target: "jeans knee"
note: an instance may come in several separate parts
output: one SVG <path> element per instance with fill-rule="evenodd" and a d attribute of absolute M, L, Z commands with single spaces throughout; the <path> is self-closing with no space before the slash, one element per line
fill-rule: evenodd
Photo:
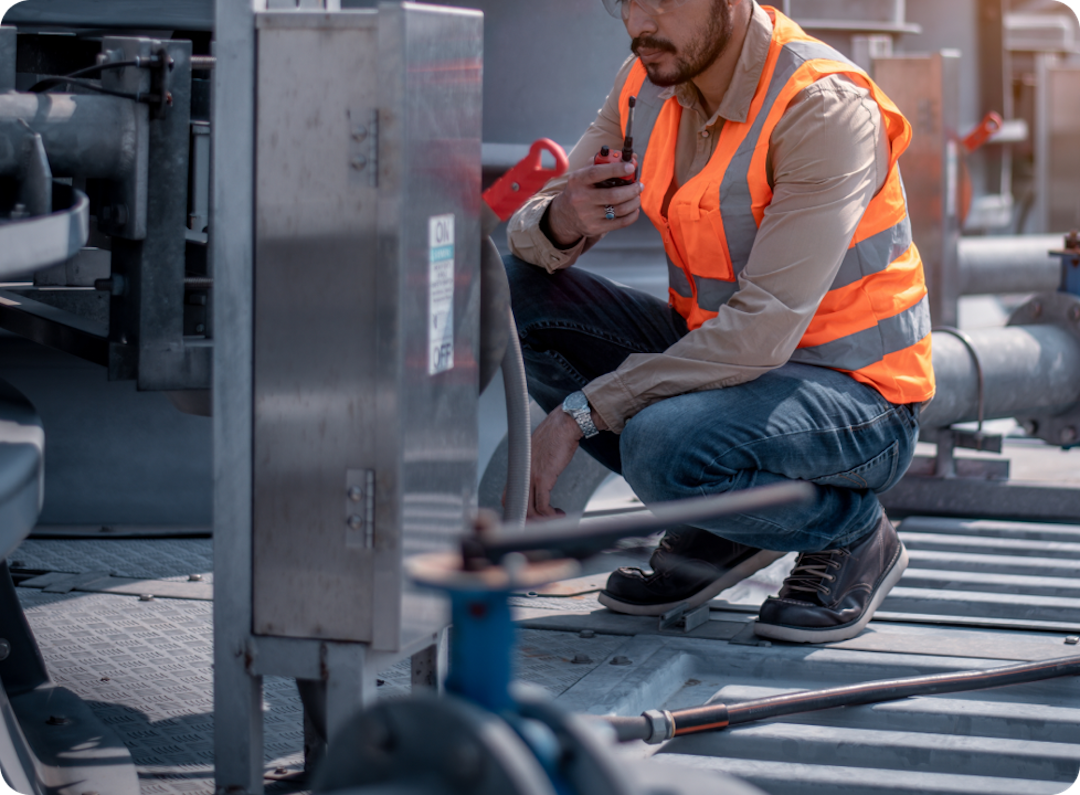
<path fill-rule="evenodd" d="M 668 412 L 659 409 L 659 403 L 638 414 L 626 423 L 620 438 L 620 452 L 623 470 L 622 474 L 637 496 L 646 503 L 667 501 L 689 495 L 692 486 L 686 477 L 686 460 L 681 450 L 686 441 L 669 421 Z"/>
<path fill-rule="evenodd" d="M 620 447 L 624 477 L 640 499 L 646 502 L 660 502 L 701 496 L 706 493 L 718 493 L 737 488 L 741 473 L 721 463 L 722 453 L 731 443 L 729 439 L 703 436 L 702 431 L 714 413 L 710 403 L 691 394 L 667 399 L 649 406 L 627 422 L 621 436 Z"/>
<path fill-rule="evenodd" d="M 519 329 L 528 324 L 537 312 L 545 303 L 542 299 L 549 288 L 549 274 L 541 268 L 526 262 L 511 254 L 502 257 L 510 290 L 512 307 Z"/>
<path fill-rule="evenodd" d="M 531 264 L 511 254 L 503 256 L 503 261 L 512 295 L 535 292 L 542 283 L 541 279 L 548 276 L 547 272 L 537 266 Z"/>

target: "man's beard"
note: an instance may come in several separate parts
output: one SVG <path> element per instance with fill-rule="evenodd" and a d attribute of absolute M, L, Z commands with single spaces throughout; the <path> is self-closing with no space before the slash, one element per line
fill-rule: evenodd
<path fill-rule="evenodd" d="M 641 36 L 634 39 L 629 46 L 636 56 L 639 48 L 653 49 L 676 54 L 674 70 L 660 73 L 658 65 L 647 63 L 646 68 L 650 82 L 660 87 L 668 87 L 689 81 L 706 70 L 717 60 L 732 38 L 733 24 L 726 0 L 714 0 L 708 27 L 701 35 L 686 45 L 682 53 L 670 41 L 649 36 Z"/>

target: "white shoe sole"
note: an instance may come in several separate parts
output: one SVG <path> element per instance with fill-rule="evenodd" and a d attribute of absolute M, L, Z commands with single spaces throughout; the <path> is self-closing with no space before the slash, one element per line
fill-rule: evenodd
<path fill-rule="evenodd" d="M 689 597 L 667 603 L 642 605 L 621 601 L 603 592 L 598 597 L 600 603 L 614 612 L 630 615 L 647 616 L 659 616 L 683 604 L 690 608 L 694 608 L 715 597 L 724 590 L 744 580 L 788 553 L 766 550 L 762 550 L 733 568 L 701 590 Z"/>
<path fill-rule="evenodd" d="M 753 625 L 755 634 L 765 638 L 804 643 L 826 643 L 846 640 L 856 636 L 864 629 L 889 593 L 901 578 L 908 565 L 909 557 L 906 549 L 901 542 L 899 554 L 876 593 L 868 608 L 858 620 L 842 626 L 818 629 L 794 627 L 789 626 L 763 623 L 759 620 Z"/>

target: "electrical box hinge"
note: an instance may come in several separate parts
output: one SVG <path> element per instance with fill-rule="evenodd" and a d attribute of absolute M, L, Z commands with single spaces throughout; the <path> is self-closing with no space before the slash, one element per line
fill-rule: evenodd
<path fill-rule="evenodd" d="M 347 547 L 373 549 L 375 538 L 375 471 L 367 469 L 348 469 L 346 474 L 345 519 Z"/>
<path fill-rule="evenodd" d="M 353 173 L 366 175 L 367 183 L 372 188 L 378 188 L 378 153 L 379 119 L 378 109 L 365 113 L 361 111 L 348 111 L 350 126 L 350 144 L 349 148 L 350 168 Z"/>

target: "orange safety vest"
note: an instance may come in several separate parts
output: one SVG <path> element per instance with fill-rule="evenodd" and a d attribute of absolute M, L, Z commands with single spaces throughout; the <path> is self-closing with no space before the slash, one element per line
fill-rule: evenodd
<path fill-rule="evenodd" d="M 883 187 L 869 204 L 835 278 L 790 360 L 843 371 L 878 390 L 888 401 L 900 404 L 926 401 L 935 393 L 931 360 L 930 317 L 921 258 L 913 242 L 897 160 L 911 141 L 911 127 L 892 101 L 870 79 L 866 73 L 828 45 L 807 35 L 797 24 L 773 8 L 765 7 L 775 24 L 768 56 L 746 122 L 725 121 L 713 156 L 704 169 L 674 193 L 665 215 L 662 204 L 674 177 L 675 149 L 682 109 L 675 97 L 660 98 L 664 90 L 651 83 L 640 61 L 634 63 L 622 92 L 623 128 L 629 96 L 636 95 L 635 140 L 642 159 L 642 209 L 661 233 L 669 260 L 669 302 L 694 330 L 707 321 L 737 292 L 737 278 L 749 258 L 765 210 L 773 196 L 766 165 L 771 134 L 784 111 L 799 92 L 827 75 L 843 74 L 870 91 L 882 111 L 890 146 L 890 169 Z"/>

